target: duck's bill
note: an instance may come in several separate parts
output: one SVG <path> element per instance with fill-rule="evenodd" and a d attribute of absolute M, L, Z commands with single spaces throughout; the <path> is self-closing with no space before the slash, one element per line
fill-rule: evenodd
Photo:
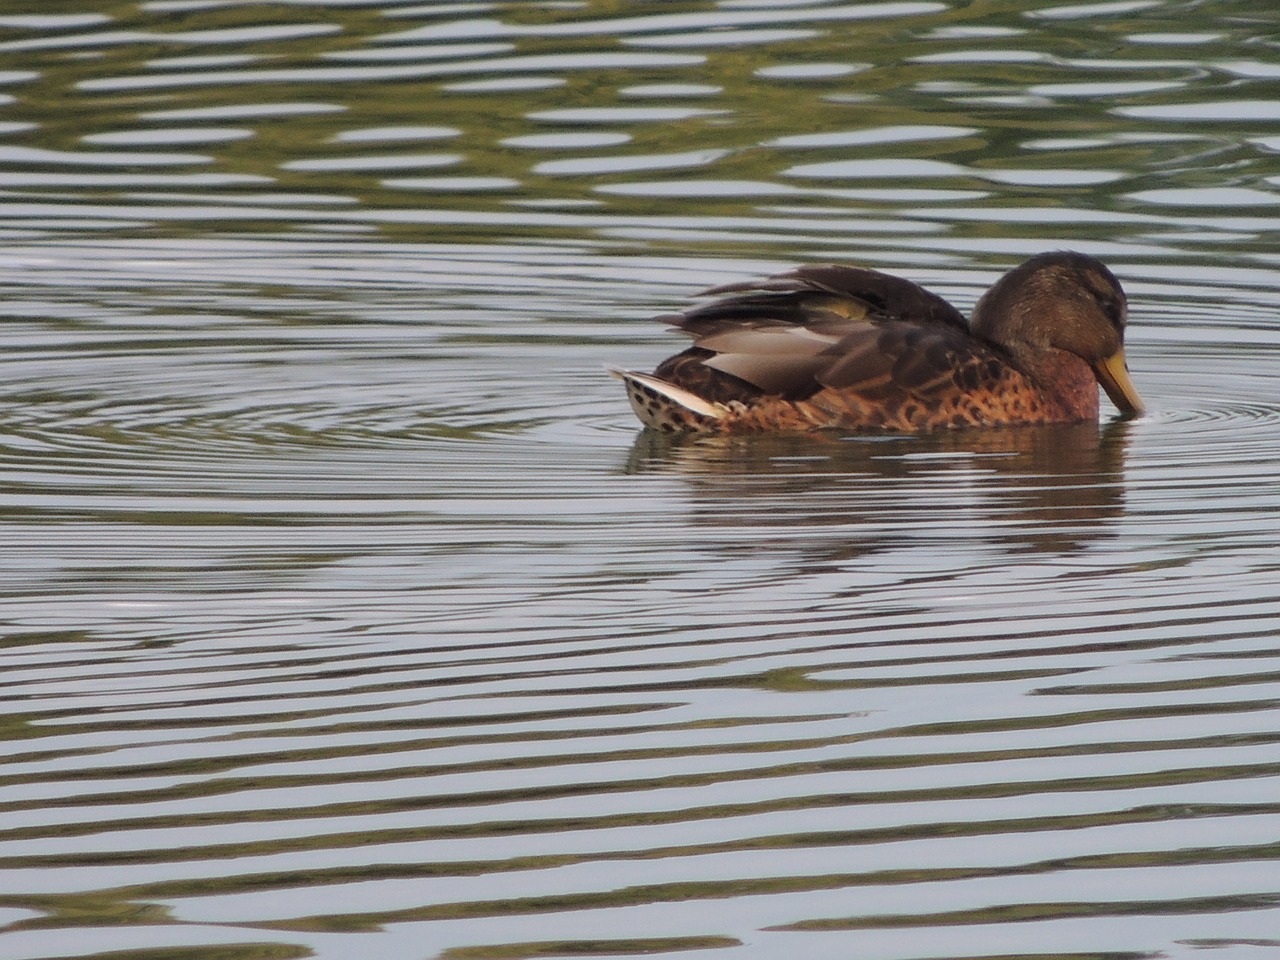
<path fill-rule="evenodd" d="M 1144 413 L 1145 407 L 1130 378 L 1123 348 L 1113 355 L 1094 364 L 1094 369 L 1100 384 L 1112 402 L 1123 415 L 1136 416 Z"/>

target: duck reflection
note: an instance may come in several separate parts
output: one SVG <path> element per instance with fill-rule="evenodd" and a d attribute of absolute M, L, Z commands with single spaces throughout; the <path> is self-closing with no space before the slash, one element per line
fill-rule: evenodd
<path fill-rule="evenodd" d="M 1102 425 L 1087 423 L 944 431 L 912 436 L 667 435 L 646 429 L 638 435 L 624 467 L 628 473 L 680 476 L 691 490 L 695 525 L 742 528 L 757 527 L 777 531 L 774 541 L 797 547 L 796 539 L 822 527 L 847 527 L 840 554 L 851 557 L 912 540 L 976 539 L 1039 551 L 1070 552 L 1104 536 L 1124 510 L 1124 471 L 1132 424 L 1119 420 Z M 832 538 L 822 537 L 823 553 L 831 558 Z"/>

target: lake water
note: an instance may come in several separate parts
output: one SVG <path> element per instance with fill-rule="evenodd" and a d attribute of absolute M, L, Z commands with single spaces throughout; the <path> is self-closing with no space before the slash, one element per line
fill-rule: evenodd
<path fill-rule="evenodd" d="M 237 960 L 374 957 L 473 960 L 663 954 L 745 960 L 1276 958 L 1280 938 L 1280 13 L 1258 0 L 545 2 L 65 0 L 0 6 L 0 738 L 0 959 Z M 1001 270 L 1033 253 L 1066 246 L 1104 258 L 1130 292 L 1129 361 L 1149 415 L 1095 425 L 902 436 L 761 437 L 672 443 L 642 433 L 605 362 L 645 369 L 683 344 L 651 319 L 708 286 L 818 259 L 861 263 L 922 281 L 967 309 Z"/>

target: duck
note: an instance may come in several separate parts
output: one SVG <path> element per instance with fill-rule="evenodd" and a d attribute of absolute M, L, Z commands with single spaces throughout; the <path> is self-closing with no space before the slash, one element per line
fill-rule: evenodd
<path fill-rule="evenodd" d="M 658 317 L 693 339 L 692 346 L 660 363 L 651 375 L 610 366 L 607 371 L 624 382 L 632 409 L 646 427 L 669 433 L 844 430 L 917 433 L 947 428 L 1070 423 L 1099 420 L 1099 385 L 1124 418 L 1142 415 L 1145 407 L 1130 377 L 1124 350 L 1128 303 L 1119 281 L 1098 258 L 1069 250 L 1037 254 L 1006 273 L 978 299 L 970 320 L 943 298 L 906 279 L 863 267 L 833 264 L 809 265 L 759 280 L 718 286 L 702 295 L 717 298 L 677 314 Z"/>

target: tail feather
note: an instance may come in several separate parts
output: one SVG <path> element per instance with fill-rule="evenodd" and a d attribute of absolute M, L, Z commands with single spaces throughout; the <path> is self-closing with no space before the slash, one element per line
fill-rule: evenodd
<path fill-rule="evenodd" d="M 666 430 L 712 430 L 714 422 L 723 418 L 729 411 L 725 406 L 707 401 L 679 386 L 651 375 L 606 366 L 607 372 L 625 383 L 631 404 L 637 416 L 648 426 Z"/>

